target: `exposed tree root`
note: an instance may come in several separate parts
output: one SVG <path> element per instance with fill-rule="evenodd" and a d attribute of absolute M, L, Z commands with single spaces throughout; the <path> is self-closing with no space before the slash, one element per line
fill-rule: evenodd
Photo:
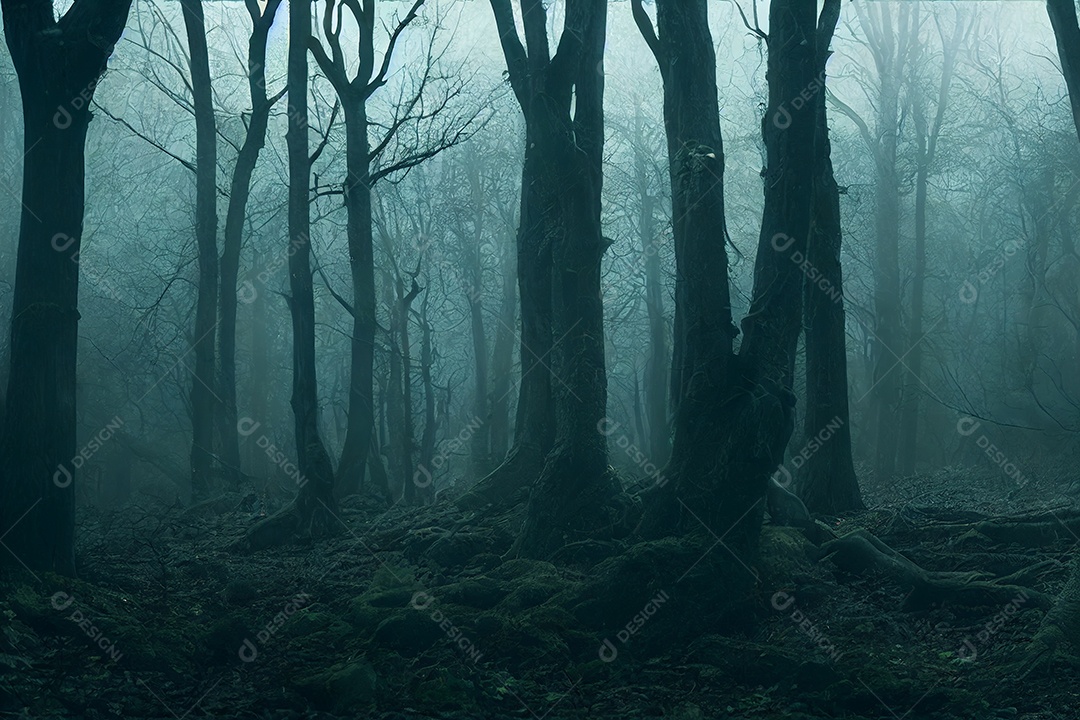
<path fill-rule="evenodd" d="M 525 499 L 526 492 L 543 468 L 543 458 L 538 447 L 526 444 L 519 444 L 514 447 L 500 466 L 480 480 L 467 492 L 454 502 L 463 510 L 477 510 L 491 505 L 502 509 Z"/>
<path fill-rule="evenodd" d="M 912 588 L 903 605 L 905 610 L 915 610 L 945 602 L 968 606 L 1001 605 L 1011 602 L 1019 595 L 1039 607 L 1049 607 L 1054 603 L 1049 596 L 1021 584 L 1020 580 L 1031 582 L 1038 573 L 1023 571 L 995 581 L 984 580 L 985 573 L 971 572 L 937 572 L 925 570 L 869 533 L 860 530 L 823 545 L 824 557 L 828 557 L 839 567 L 847 572 L 860 573 L 874 570 L 881 572 L 902 586 Z"/>
<path fill-rule="evenodd" d="M 301 508 L 299 501 L 294 501 L 275 514 L 266 518 L 250 528 L 246 535 L 234 545 L 234 549 L 242 551 L 256 551 L 276 547 L 298 540 L 304 541 L 313 539 L 333 536 L 341 531 L 341 523 L 325 506 L 308 508 L 306 512 Z"/>
<path fill-rule="evenodd" d="M 1075 510 L 1065 509 L 1020 516 L 990 518 L 977 513 L 949 511 L 935 511 L 931 509 L 906 509 L 894 519 L 889 532 L 894 534 L 900 529 L 925 533 L 958 535 L 976 533 L 998 544 L 1013 544 L 1028 547 L 1041 547 L 1065 540 L 1071 540 L 1080 537 L 1080 516 Z M 930 522 L 922 522 L 923 518 L 928 518 Z"/>
<path fill-rule="evenodd" d="M 1023 677 L 1044 670 L 1059 661 L 1077 661 L 1077 653 L 1080 648 L 1080 556 L 1074 558 L 1069 580 L 1045 617 L 1018 664 L 1018 670 Z"/>

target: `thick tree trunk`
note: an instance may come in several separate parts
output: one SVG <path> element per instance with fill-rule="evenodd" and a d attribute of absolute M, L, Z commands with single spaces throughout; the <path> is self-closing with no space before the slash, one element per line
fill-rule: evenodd
<path fill-rule="evenodd" d="M 815 147 L 814 223 L 807 257 L 817 276 L 807 276 L 805 291 L 806 403 L 804 422 L 805 447 L 820 446 L 806 459 L 798 486 L 799 495 L 810 510 L 817 513 L 835 514 L 864 508 L 852 459 L 848 394 L 847 357 L 841 252 L 840 192 L 834 176 L 825 102 L 819 101 L 816 108 Z M 816 76 L 821 85 L 819 93 L 825 93 L 825 68 L 829 53 L 829 46 L 839 15 L 840 0 L 827 0 L 819 20 L 817 44 Z"/>
<path fill-rule="evenodd" d="M 751 558 L 756 549 L 768 479 L 778 465 L 794 427 L 794 395 L 791 390 L 797 343 L 802 324 L 803 273 L 794 258 L 805 257 L 811 224 L 817 94 L 799 105 L 793 102 L 814 87 L 816 17 L 813 6 L 791 0 L 775 0 L 770 6 L 768 71 L 769 101 L 762 128 L 768 157 L 765 172 L 765 206 L 755 267 L 753 296 L 748 316 L 743 321 L 744 339 L 737 358 L 716 349 L 730 347 L 730 333 L 715 327 L 715 342 L 701 357 L 704 361 L 684 382 L 687 392 L 678 405 L 669 482 L 656 495 L 646 518 L 646 533 L 699 530 L 702 524 L 740 558 Z M 658 4 L 658 18 L 677 18 L 694 31 L 690 34 L 665 34 L 665 23 L 660 23 L 660 39 L 651 38 L 660 58 L 669 59 L 673 51 L 694 53 L 687 62 L 666 66 L 665 88 L 682 87 L 684 73 L 711 68 L 712 47 L 709 35 L 704 1 L 688 14 L 683 5 Z M 706 174 L 719 177 L 715 154 L 699 151 L 681 162 L 680 180 Z M 684 321 L 707 315 L 708 306 L 684 305 Z M 683 373 L 694 354 L 683 355 Z M 647 34 L 652 30 L 642 18 L 638 23 Z M 711 239 L 722 250 L 723 237 Z M 692 47 L 687 37 L 700 39 Z M 685 333 L 692 323 L 681 326 Z"/>
<path fill-rule="evenodd" d="M 126 22 L 130 0 L 77 0 L 57 25 L 52 4 L 41 0 L 2 0 L 5 35 L 21 88 L 24 144 L 22 202 L 10 338 L 10 363 L 0 460 L 0 524 L 5 529 L 0 564 L 74 575 L 74 529 L 75 493 L 72 458 L 76 455 L 76 357 L 77 351 L 79 258 L 84 209 L 85 177 L 85 140 L 90 119 L 89 106 L 94 90 Z"/>
<path fill-rule="evenodd" d="M 661 0 L 656 4 L 658 37 L 640 1 L 633 2 L 634 18 L 656 57 L 664 83 L 664 117 L 668 148 L 676 263 L 676 291 L 671 388 L 674 439 L 669 466 L 670 472 L 694 473 L 703 453 L 694 443 L 707 402 L 703 393 L 717 393 L 731 383 L 732 341 L 737 332 L 732 322 L 729 296 L 723 178 L 724 158 L 715 78 L 716 62 L 705 0 L 690 3 Z M 647 514 L 645 530 L 649 534 L 669 532 L 677 522 L 679 513 L 672 483 L 658 490 L 657 502 Z M 690 393 L 692 378 L 701 392 Z"/>
<path fill-rule="evenodd" d="M 253 29 L 249 40 L 248 69 L 249 93 L 253 107 L 244 141 L 238 154 L 232 174 L 220 266 L 219 372 L 218 389 L 223 408 L 219 425 L 220 451 L 224 475 L 230 487 L 236 487 L 242 475 L 237 426 L 236 347 L 238 291 L 237 285 L 245 224 L 253 174 L 265 141 L 272 102 L 267 98 L 265 69 L 267 37 L 282 0 L 271 0 L 260 15 L 252 13 Z M 245 302 L 252 302 L 259 291 L 253 284 L 245 290 Z"/>
<path fill-rule="evenodd" d="M 554 341 L 552 333 L 552 219 L 555 209 L 545 204 L 543 167 L 555 150 L 539 125 L 544 102 L 551 100 L 543 95 L 551 65 L 547 38 L 546 13 L 542 4 L 527 5 L 522 17 L 526 27 L 527 54 L 518 37 L 509 0 L 490 0 L 498 29 L 512 85 L 525 119 L 526 133 L 521 189 L 521 205 L 517 244 L 517 267 L 521 318 L 520 349 L 521 373 L 513 445 L 502 464 L 457 501 L 464 507 L 478 507 L 490 503 L 502 505 L 516 501 L 539 475 L 555 438 L 555 413 L 552 396 L 552 375 L 550 371 Z"/>
<path fill-rule="evenodd" d="M 289 299 L 293 336 L 293 389 L 291 403 L 294 415 L 295 439 L 299 472 L 297 496 L 292 505 L 252 528 L 247 537 L 249 547 L 258 548 L 281 543 L 297 535 L 304 537 L 328 535 L 338 532 L 332 463 L 319 434 L 317 381 L 315 354 L 315 318 L 314 295 L 310 261 L 310 171 L 308 133 L 307 46 L 311 31 L 310 6 L 294 2 L 289 8 L 290 21 L 288 71 L 289 126 L 287 136 L 289 167 L 289 226 L 290 242 L 287 248 L 291 295 Z"/>
<path fill-rule="evenodd" d="M 580 33 L 580 48 L 564 69 L 554 65 L 548 80 L 548 93 L 538 102 L 533 121 L 554 151 L 543 159 L 540 188 L 555 211 L 547 228 L 553 265 L 552 336 L 557 339 L 552 351 L 552 390 L 556 420 L 556 441 L 530 494 L 526 520 L 515 547 L 526 557 L 546 557 L 565 545 L 587 537 L 605 526 L 605 504 L 618 490 L 618 483 L 608 471 L 606 437 L 597 430 L 606 414 L 607 389 L 602 298 L 600 290 L 601 258 L 607 246 L 601 228 L 602 153 L 604 136 L 603 113 L 603 62 L 606 28 L 606 0 L 567 1 L 565 32 Z M 574 87 L 574 114 L 570 119 L 569 87 Z"/>
<path fill-rule="evenodd" d="M 213 489 L 214 427 L 219 408 L 215 388 L 215 334 L 218 286 L 217 211 L 217 152 L 216 119 L 214 107 L 202 0 L 183 0 L 182 7 L 188 43 L 196 132 L 196 209 L 195 228 L 198 256 L 198 292 L 193 339 L 194 361 L 191 395 L 192 444 L 190 458 L 192 500 L 206 499 Z"/>

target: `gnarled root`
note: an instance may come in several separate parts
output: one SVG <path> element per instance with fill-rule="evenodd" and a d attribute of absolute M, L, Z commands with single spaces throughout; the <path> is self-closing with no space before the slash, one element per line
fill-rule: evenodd
<path fill-rule="evenodd" d="M 825 544 L 822 548 L 824 556 L 830 558 L 840 569 L 855 573 L 874 571 L 882 572 L 900 585 L 912 589 L 904 603 L 904 610 L 916 610 L 935 604 L 945 602 L 968 606 L 976 606 L 1006 604 L 1019 597 L 1039 607 L 1049 607 L 1054 603 L 1047 595 L 1017 583 L 1021 580 L 1033 581 L 1033 577 L 1015 573 L 1011 576 L 994 581 L 983 580 L 984 574 L 973 572 L 933 572 L 925 570 L 869 533 L 859 530 Z M 1001 582 L 1008 579 L 1014 581 L 1009 583 Z"/>

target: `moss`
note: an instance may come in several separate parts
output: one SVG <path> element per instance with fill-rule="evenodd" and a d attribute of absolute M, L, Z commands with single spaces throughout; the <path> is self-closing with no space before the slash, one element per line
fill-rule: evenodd
<path fill-rule="evenodd" d="M 790 582 L 792 577 L 813 571 L 813 564 L 808 558 L 808 551 L 812 550 L 813 546 L 798 529 L 786 527 L 764 526 L 759 540 L 758 563 L 762 583 L 767 587 L 778 587 Z"/>
<path fill-rule="evenodd" d="M 298 692 L 309 700 L 318 709 L 339 713 L 371 708 L 375 705 L 378 677 L 373 667 L 364 660 L 356 660 L 337 664 L 326 670 L 297 680 L 295 686 Z"/>
<path fill-rule="evenodd" d="M 256 598 L 257 594 L 255 587 L 249 580 L 243 579 L 229 581 L 224 590 L 224 596 L 226 601 L 231 604 L 238 605 L 248 605 Z"/>
<path fill-rule="evenodd" d="M 252 630 L 248 620 L 240 614 L 230 614 L 212 623 L 202 639 L 202 644 L 206 651 L 216 660 L 226 660 L 238 657 L 238 652 L 245 639 L 254 639 L 256 631 Z"/>
<path fill-rule="evenodd" d="M 558 572 L 553 564 L 542 561 L 527 559 L 512 559 L 487 572 L 487 576 L 497 580 L 514 580 L 530 576 L 535 577 L 558 577 Z"/>
<path fill-rule="evenodd" d="M 351 602 L 346 618 L 350 625 L 359 633 L 368 634 L 373 633 L 381 621 L 387 618 L 391 611 L 385 609 L 373 607 L 362 598 L 357 598 Z"/>
<path fill-rule="evenodd" d="M 490 578 L 471 579 L 449 585 L 438 589 L 437 596 L 442 601 L 484 610 L 492 608 L 504 599 L 510 591 L 505 584 Z"/>
<path fill-rule="evenodd" d="M 539 575 L 523 577 L 513 584 L 513 588 L 504 600 L 498 605 L 499 609 L 505 612 L 514 613 L 531 608 L 549 601 L 566 588 L 566 583 L 556 576 Z"/>
<path fill-rule="evenodd" d="M 436 623 L 426 614 L 415 610 L 400 611 L 380 622 L 374 634 L 375 642 L 406 654 L 415 654 L 430 647 L 443 633 Z"/>
<path fill-rule="evenodd" d="M 362 596 L 368 604 L 375 607 L 390 608 L 403 608 L 410 604 L 415 593 L 411 586 L 405 586 L 379 592 L 366 593 Z"/>
<path fill-rule="evenodd" d="M 415 687 L 414 694 L 415 700 L 425 708 L 444 710 L 452 710 L 459 713 L 473 705 L 477 690 L 473 683 L 460 677 L 444 668 L 438 668 L 434 672 L 432 677 L 421 682 Z"/>

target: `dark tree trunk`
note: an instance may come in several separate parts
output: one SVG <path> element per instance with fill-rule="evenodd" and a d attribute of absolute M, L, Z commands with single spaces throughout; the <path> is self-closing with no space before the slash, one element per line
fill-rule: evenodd
<path fill-rule="evenodd" d="M 726 229 L 723 187 L 724 155 L 715 78 L 715 54 L 708 26 L 708 11 L 704 0 L 677 3 L 663 0 L 657 3 L 657 37 L 639 2 L 634 3 L 635 18 L 656 56 L 664 83 L 664 117 L 667 140 L 676 260 L 676 294 L 671 381 L 671 403 L 677 425 L 679 421 L 678 406 L 687 395 L 691 378 L 708 367 L 716 380 L 726 377 L 736 329 L 731 319 L 728 261 L 725 249 Z M 693 422 L 693 412 L 682 420 Z"/>
<path fill-rule="evenodd" d="M 517 266 L 521 320 L 520 349 L 521 374 L 513 444 L 503 463 L 458 500 L 460 505 L 474 507 L 490 503 L 501 505 L 515 502 L 539 476 L 555 441 L 556 427 L 552 369 L 555 340 L 559 337 L 553 334 L 553 239 L 560 232 L 558 214 L 563 211 L 553 202 L 545 174 L 554 155 L 559 154 L 558 135 L 550 130 L 558 121 L 551 118 L 555 96 L 566 96 L 567 114 L 569 90 L 558 86 L 566 80 L 552 77 L 558 73 L 565 76 L 580 37 L 564 36 L 554 59 L 551 55 L 547 35 L 546 11 L 542 3 L 523 4 L 524 46 L 518 35 L 510 0 L 490 0 L 512 87 L 525 119 L 526 132 L 517 249 Z"/>
<path fill-rule="evenodd" d="M 307 48 L 311 32 L 310 5 L 292 2 L 289 7 L 289 37 L 288 80 L 289 124 L 287 136 L 289 167 L 289 245 L 287 249 L 290 286 L 289 304 L 293 335 L 293 388 L 291 401 L 294 417 L 297 463 L 300 473 L 298 494 L 292 505 L 252 528 L 247 537 L 250 547 L 257 548 L 280 543 L 295 535 L 310 537 L 336 533 L 338 529 L 332 464 L 319 433 L 317 384 L 315 350 L 315 305 L 310 259 L 310 170 L 308 132 L 308 81 Z"/>
<path fill-rule="evenodd" d="M 282 0 L 271 0 L 260 13 L 256 2 L 247 2 L 253 25 L 249 41 L 248 64 L 248 81 L 252 110 L 247 131 L 233 170 L 225 224 L 223 248 L 220 265 L 219 373 L 218 388 L 223 408 L 219 425 L 221 459 L 227 484 L 235 488 L 242 476 L 237 425 L 236 347 L 238 290 L 237 285 L 245 224 L 253 174 L 265 141 L 272 102 L 267 96 L 265 66 L 268 34 Z M 259 291 L 253 284 L 245 288 L 244 302 L 251 303 Z"/>
<path fill-rule="evenodd" d="M 73 574 L 75 493 L 72 460 L 76 453 L 76 357 L 77 353 L 79 256 L 84 211 L 86 134 L 91 117 L 89 107 L 94 90 L 126 22 L 131 0 L 77 0 L 58 22 L 51 2 L 40 0 L 2 0 L 5 35 L 21 88 L 24 137 L 22 203 L 10 339 L 10 362 L 3 433 L 0 449 L 0 523 L 5 529 L 0 565 L 21 565 L 33 570 Z"/>
<path fill-rule="evenodd" d="M 346 156 L 348 175 L 344 188 L 347 213 L 347 233 L 353 292 L 353 325 L 350 356 L 350 376 L 347 432 L 338 466 L 340 494 L 356 493 L 363 483 L 371 436 L 374 429 L 373 375 L 375 335 L 377 329 L 371 194 L 370 161 L 367 112 L 364 100 L 353 97 L 353 91 L 344 87 L 341 91 L 346 128 L 347 147 Z"/>
<path fill-rule="evenodd" d="M 674 440 L 669 470 L 690 472 L 700 452 L 691 441 L 705 409 L 690 392 L 690 382 L 696 375 L 699 388 L 710 387 L 717 391 L 731 382 L 729 375 L 733 361 L 732 341 L 737 332 L 732 322 L 729 296 L 723 178 L 724 158 L 715 78 L 716 63 L 706 1 L 680 2 L 660 0 L 656 4 L 658 36 L 640 1 L 635 0 L 632 6 L 635 20 L 659 64 L 664 86 L 664 119 L 667 142 L 676 262 L 676 289 L 671 386 Z M 668 487 L 658 490 L 659 502 L 646 517 L 646 533 L 668 532 L 676 522 L 675 494 Z"/>
<path fill-rule="evenodd" d="M 196 215 L 195 230 L 198 254 L 198 293 L 193 340 L 194 362 L 191 395 L 191 415 L 193 435 L 190 459 L 193 500 L 205 499 L 213 489 L 214 427 L 218 407 L 215 389 L 215 336 L 218 284 L 217 213 L 217 152 L 216 119 L 214 107 L 202 0 L 183 0 L 182 7 L 188 43 L 196 132 Z"/>
<path fill-rule="evenodd" d="M 603 113 L 603 61 L 606 31 L 607 0 L 567 0 L 564 35 L 556 59 L 550 64 L 544 92 L 534 105 L 532 117 L 540 145 L 551 149 L 541 160 L 539 190 L 552 214 L 545 227 L 552 253 L 552 368 L 556 437 L 541 474 L 530 493 L 525 523 L 515 545 L 519 555 L 545 558 L 568 543 L 587 538 L 605 526 L 605 505 L 618 490 L 618 483 L 608 471 L 606 437 L 597 430 L 606 414 L 607 389 L 602 298 L 600 290 L 601 258 L 607 246 L 601 228 L 602 153 L 604 136 Z M 572 87 L 575 112 L 570 117 Z"/>
<path fill-rule="evenodd" d="M 846 340 L 841 250 L 840 192 L 834 176 L 825 102 L 818 102 L 816 109 L 814 212 L 813 230 L 807 254 L 810 267 L 818 272 L 817 278 L 807 277 L 805 295 L 806 401 L 804 423 L 805 448 L 815 441 L 821 446 L 811 453 L 803 466 L 798 487 L 800 497 L 811 512 L 835 514 L 864 508 L 852 459 L 848 391 Z M 840 12 L 840 0 L 827 0 L 820 16 L 817 37 L 816 75 L 821 85 L 819 93 L 825 93 L 825 68 L 829 55 L 829 47 Z"/>
<path fill-rule="evenodd" d="M 791 389 L 797 343 L 801 328 L 804 277 L 794 254 L 805 256 L 811 224 L 817 94 L 800 106 L 793 102 L 813 86 L 816 20 L 813 5 L 787 0 L 776 0 L 770 5 L 768 70 L 769 100 L 762 127 L 768 157 L 765 172 L 765 205 L 756 262 L 751 307 L 742 324 L 745 336 L 738 357 L 730 355 L 731 329 L 716 326 L 706 347 L 683 341 L 682 380 L 675 385 L 686 388 L 676 411 L 675 439 L 669 471 L 670 481 L 657 492 L 647 513 L 645 530 L 649 535 L 700 529 L 702 523 L 739 558 L 751 557 L 756 550 L 767 480 L 779 463 L 793 429 L 794 395 Z M 659 39 L 636 2 L 639 25 L 664 68 L 665 98 L 686 94 L 692 72 L 711 78 L 715 65 L 704 0 L 691 8 L 662 0 L 658 5 Z M 709 175 L 716 183 L 721 176 L 720 155 L 711 147 L 682 143 L 672 185 Z M 679 295 L 685 302 L 677 332 L 688 333 L 711 309 Z M 687 234 L 692 243 L 709 243 L 723 255 L 722 219 L 711 223 L 717 236 Z M 726 298 L 711 299 L 720 317 L 730 317 Z M 697 107 L 697 114 L 713 117 L 715 100 Z"/>

